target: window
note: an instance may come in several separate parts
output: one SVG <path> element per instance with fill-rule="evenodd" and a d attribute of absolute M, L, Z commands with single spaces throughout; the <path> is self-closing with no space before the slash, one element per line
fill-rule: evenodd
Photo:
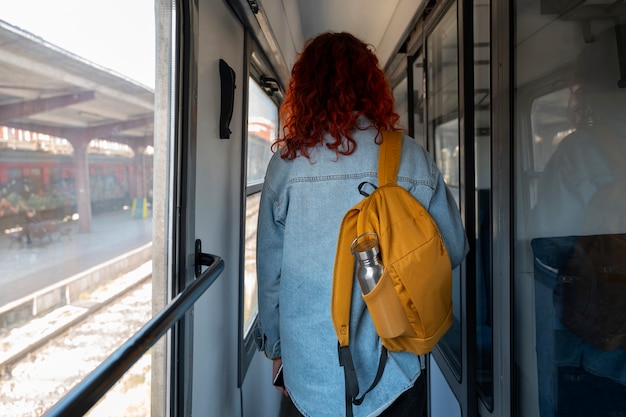
<path fill-rule="evenodd" d="M 395 111 L 399 114 L 400 118 L 399 122 L 405 133 L 408 134 L 409 127 L 408 100 L 408 81 L 406 76 L 393 88 L 393 93 L 395 104 Z"/>
<path fill-rule="evenodd" d="M 420 50 L 411 61 L 412 74 L 413 80 L 413 136 L 416 142 L 426 148 L 425 129 L 425 111 L 424 106 L 425 96 L 424 85 L 425 87 L 423 54 L 421 50 Z"/>
<path fill-rule="evenodd" d="M 0 121 L 0 383 L 0 415 L 12 416 L 44 413 L 150 319 L 152 312 L 152 214 L 149 202 L 151 188 L 155 84 L 155 0 L 118 0 L 85 2 L 25 0 L 3 4 L 0 25 L 0 42 L 2 49 L 0 103 L 6 111 Z M 149 353 L 113 389 L 118 402 L 105 400 L 99 406 L 117 415 L 135 415 L 129 409 L 139 409 L 150 415 L 152 365 Z M 132 149 L 131 153 L 116 152 L 116 148 Z"/>
<path fill-rule="evenodd" d="M 245 223 L 243 227 L 243 233 L 244 247 L 241 285 L 242 289 L 241 306 L 241 338 L 239 372 L 239 383 L 243 382 L 248 366 L 254 354 L 258 349 L 252 333 L 258 313 L 258 292 L 256 269 L 257 226 L 261 192 L 267 167 L 272 155 L 271 146 L 278 134 L 278 107 L 282 94 L 280 87 L 273 77 L 269 76 L 269 71 L 257 51 L 255 42 L 249 42 L 252 44 L 250 76 L 248 80 L 248 108 L 247 151 L 245 156 L 246 176 L 244 208 L 245 212 Z"/>
<path fill-rule="evenodd" d="M 578 305 L 569 303 L 570 296 L 578 290 L 577 274 L 559 274 L 569 257 L 571 236 L 607 234 L 605 228 L 581 230 L 586 218 L 605 218 L 591 212 L 589 203 L 598 189 L 616 176 L 610 165 L 611 156 L 624 151 L 623 123 L 626 106 L 626 91 L 622 88 L 624 49 L 623 25 L 619 23 L 623 11 L 598 2 L 563 2 L 545 0 L 540 7 L 529 7 L 525 1 L 515 1 L 515 46 L 514 53 L 515 93 L 514 180 L 516 185 L 513 208 L 515 227 L 513 237 L 515 274 L 513 278 L 515 311 L 513 316 L 514 368 L 519 370 L 512 385 L 519 390 L 513 393 L 518 408 L 512 413 L 521 417 L 585 416 L 620 415 L 626 411 L 626 348 L 605 349 L 598 339 L 580 334 L 567 319 L 584 312 Z M 592 300 L 601 300 L 601 295 L 620 291 L 599 290 L 594 286 Z M 607 198 L 603 205 L 614 208 L 620 200 Z M 612 269 L 622 261 L 620 256 L 610 259 Z M 605 311 L 608 303 L 597 306 L 597 311 Z M 610 233 L 624 233 L 626 230 L 615 229 Z M 577 259 L 585 259 L 584 255 L 577 253 Z"/>
<path fill-rule="evenodd" d="M 433 152 L 435 160 L 444 177 L 445 182 L 459 205 L 459 133 L 458 58 L 456 5 L 449 10 L 427 38 L 427 55 L 428 69 L 427 73 L 428 103 L 428 141 Z M 460 272 L 458 267 L 453 272 L 453 323 L 452 327 L 441 340 L 439 345 L 446 352 L 459 378 L 461 370 L 461 303 Z"/>
<path fill-rule="evenodd" d="M 257 300 L 256 254 L 256 232 L 261 188 L 267 166 L 272 155 L 270 147 L 277 135 L 278 117 L 278 110 L 276 105 L 263 90 L 255 80 L 249 78 L 248 130 L 248 137 L 246 201 L 245 249 L 243 326 L 244 338 L 247 337 L 258 311 Z"/>

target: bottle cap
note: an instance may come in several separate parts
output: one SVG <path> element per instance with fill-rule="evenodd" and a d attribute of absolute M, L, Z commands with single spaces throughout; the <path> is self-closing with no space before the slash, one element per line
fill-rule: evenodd
<path fill-rule="evenodd" d="M 358 236 L 352 243 L 351 246 L 351 250 L 353 254 L 358 260 L 362 260 L 373 259 L 377 257 L 379 253 L 378 240 L 376 234 L 372 232 L 368 232 Z"/>

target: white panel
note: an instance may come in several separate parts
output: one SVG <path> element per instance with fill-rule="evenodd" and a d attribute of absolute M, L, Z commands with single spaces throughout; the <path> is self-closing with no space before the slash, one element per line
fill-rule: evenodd
<path fill-rule="evenodd" d="M 405 39 L 415 20 L 417 12 L 422 6 L 424 0 L 396 0 L 392 1 L 368 0 L 344 0 L 340 2 L 335 0 L 298 0 L 300 7 L 303 35 L 305 40 L 322 32 L 329 31 L 348 31 L 365 42 L 374 46 L 382 67 L 384 67 L 398 47 Z"/>
<path fill-rule="evenodd" d="M 264 0 L 262 4 L 272 30 L 287 66 L 289 71 L 296 59 L 296 54 L 302 46 L 303 40 L 299 7 L 295 0 Z"/>
<path fill-rule="evenodd" d="M 416 0 L 399 0 L 397 6 L 386 30 L 377 48 L 377 55 L 381 63 L 381 66 L 384 67 L 398 48 L 402 41 L 403 43 L 415 21 L 417 13 L 422 6 L 424 0 L 414 1 Z"/>
<path fill-rule="evenodd" d="M 429 363 L 430 389 L 430 396 L 429 400 L 431 407 L 431 411 L 430 415 L 434 417 L 461 417 L 461 409 L 457 400 L 445 379 L 432 355 L 431 354 Z"/>
<path fill-rule="evenodd" d="M 374 0 L 299 0 L 301 10 L 303 31 L 306 39 L 328 30 L 338 32 L 345 31 L 350 33 L 367 43 L 372 45 L 377 49 L 381 40 L 388 27 L 390 20 L 397 9 L 397 5 L 401 0 L 386 1 Z"/>
<path fill-rule="evenodd" d="M 283 4 L 285 9 L 285 14 L 287 19 L 287 23 L 290 29 L 294 45 L 295 50 L 299 50 L 304 41 L 302 28 L 302 24 L 300 16 L 300 11 L 298 3 L 296 0 L 283 0 Z"/>
<path fill-rule="evenodd" d="M 262 417 L 274 417 L 279 416 L 280 405 L 282 394 L 271 385 L 272 362 L 262 354 L 257 354 L 251 362 L 242 388 L 243 392 L 243 416 Z"/>
<path fill-rule="evenodd" d="M 344 0 L 340 2 L 335 0 L 262 0 L 261 3 L 287 66 L 290 69 L 306 40 L 322 32 L 331 31 L 339 32 L 345 31 L 353 34 L 365 42 L 373 45 L 383 68 L 406 36 L 415 20 L 417 12 L 422 6 L 424 0 L 395 0 L 391 1 L 369 0 Z"/>
<path fill-rule="evenodd" d="M 219 255 L 224 259 L 225 269 L 214 284 L 196 304 L 194 311 L 194 340 L 192 416 L 241 416 L 240 397 L 237 387 L 237 380 L 239 269 L 239 239 L 240 229 L 242 126 L 242 95 L 247 86 L 247 78 L 244 71 L 244 34 L 242 26 L 223 0 L 199 0 L 197 123 L 197 135 L 195 212 L 196 238 L 201 238 L 203 252 Z M 220 89 L 219 59 L 223 59 L 236 71 L 236 83 L 234 112 L 230 126 L 232 133 L 230 140 L 219 139 Z"/>

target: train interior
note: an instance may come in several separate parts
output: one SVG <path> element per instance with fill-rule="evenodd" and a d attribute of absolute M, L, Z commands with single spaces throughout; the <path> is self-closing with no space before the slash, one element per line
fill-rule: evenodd
<path fill-rule="evenodd" d="M 609 284 L 585 292 L 587 306 L 597 302 L 606 316 L 586 329 L 584 320 L 573 323 L 566 312 L 580 308 L 571 301 L 582 294 L 568 287 L 572 276 L 562 273 L 579 236 L 617 236 L 622 242 L 626 227 L 619 192 L 590 209 L 597 191 L 624 177 L 624 88 L 626 84 L 626 7 L 621 0 L 341 0 L 157 0 L 93 2 L 24 0 L 0 13 L 0 227 L 0 417 L 82 415 L 288 417 L 295 414 L 291 404 L 271 384 L 271 363 L 258 349 L 253 336 L 256 319 L 256 223 L 261 189 L 272 142 L 281 132 L 278 114 L 292 66 L 306 40 L 324 31 L 348 31 L 372 46 L 388 78 L 404 131 L 431 153 L 459 207 L 472 249 L 463 264 L 454 270 L 454 324 L 428 359 L 429 416 L 609 417 L 626 416 L 626 352 L 624 260 L 605 247 Z M 78 317 L 94 316 L 119 295 L 127 309 L 77 331 Z M 111 50 L 115 65 L 95 56 Z M 82 50 L 65 40 L 89 40 Z M 598 333 L 602 323 L 614 326 L 607 334 Z M 120 320 L 133 312 L 140 315 L 127 324 Z M 123 288 L 106 296 L 113 282 Z M 113 327 L 126 331 L 105 337 Z"/>

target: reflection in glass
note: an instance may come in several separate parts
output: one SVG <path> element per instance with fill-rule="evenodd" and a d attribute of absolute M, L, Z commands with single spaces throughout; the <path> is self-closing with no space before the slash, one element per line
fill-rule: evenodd
<path fill-rule="evenodd" d="M 424 102 L 425 98 L 424 85 L 425 85 L 424 74 L 424 64 L 422 51 L 420 50 L 412 62 L 413 91 L 414 109 L 413 119 L 414 121 L 414 129 L 413 136 L 416 142 L 423 146 L 425 149 L 427 146 L 425 136 L 425 124 L 424 120 L 425 116 Z"/>
<path fill-rule="evenodd" d="M 244 337 L 250 331 L 258 310 L 257 299 L 256 251 L 256 237 L 259 206 L 261 192 L 250 195 L 246 199 L 246 217 L 245 232 L 244 285 L 243 315 Z"/>
<path fill-rule="evenodd" d="M 618 331 L 605 333 L 603 327 L 626 322 L 624 248 L 614 251 L 612 242 L 624 242 L 624 193 L 608 194 L 594 207 L 594 200 L 616 181 L 626 179 L 626 132 L 623 127 L 626 114 L 626 91 L 617 84 L 624 77 L 619 65 L 625 54 L 621 10 L 592 2 L 571 3 L 547 2 L 540 8 L 527 7 L 527 2 L 516 2 L 517 25 L 515 57 L 516 89 L 516 123 L 515 150 L 521 150 L 515 160 L 516 206 L 514 295 L 516 305 L 526 307 L 515 310 L 516 369 L 523 370 L 515 384 L 519 388 L 516 414 L 522 417 L 597 416 L 626 416 L 626 344 L 621 344 Z M 583 12 L 588 18 L 583 23 L 568 18 Z M 611 209 L 620 211 L 612 218 Z"/>
<path fill-rule="evenodd" d="M 405 76 L 393 89 L 393 93 L 395 104 L 395 111 L 399 114 L 400 118 L 400 124 L 403 128 L 404 132 L 408 134 L 408 129 L 409 125 L 408 121 L 409 117 L 408 110 L 408 82 Z"/>
<path fill-rule="evenodd" d="M 434 150 L 434 157 L 447 185 L 459 205 L 459 125 L 458 116 L 459 112 L 458 91 L 458 52 L 456 7 L 455 3 L 427 38 L 427 55 L 428 69 L 427 73 L 428 103 L 428 140 L 430 148 Z M 459 377 L 461 370 L 461 329 L 460 274 L 457 267 L 453 272 L 453 326 L 438 344 L 446 353 Z"/>

